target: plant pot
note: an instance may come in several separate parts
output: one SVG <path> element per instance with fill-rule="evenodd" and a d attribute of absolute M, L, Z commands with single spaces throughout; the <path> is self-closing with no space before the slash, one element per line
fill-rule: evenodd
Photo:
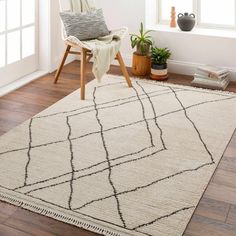
<path fill-rule="evenodd" d="M 167 80 L 168 78 L 168 71 L 167 64 L 152 64 L 151 67 L 151 79 L 155 80 L 164 81 L 162 80 Z"/>
<path fill-rule="evenodd" d="M 132 74 L 136 76 L 146 76 L 150 75 L 151 69 L 151 60 L 150 56 L 144 55 L 140 55 L 136 53 L 133 53 L 132 71 Z"/>
<path fill-rule="evenodd" d="M 148 55 L 150 51 L 150 45 L 149 44 L 145 44 L 144 48 L 144 52 L 141 51 L 141 47 L 139 46 L 137 46 L 136 50 L 136 54 L 144 56 Z"/>

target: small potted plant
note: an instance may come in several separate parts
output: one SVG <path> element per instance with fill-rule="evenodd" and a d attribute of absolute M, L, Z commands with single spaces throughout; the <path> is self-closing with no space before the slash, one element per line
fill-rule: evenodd
<path fill-rule="evenodd" d="M 136 48 L 136 50 L 133 55 L 133 59 L 132 72 L 135 75 L 140 76 L 144 76 L 150 74 L 151 61 L 150 56 L 150 49 L 153 44 L 152 37 L 148 34 L 152 31 L 145 31 L 143 24 L 142 22 L 140 26 L 139 34 L 131 34 L 130 41 L 131 39 L 131 46 L 132 48 Z"/>
<path fill-rule="evenodd" d="M 168 75 L 167 60 L 171 57 L 171 53 L 169 49 L 168 48 L 164 48 L 152 47 L 151 52 L 151 63 L 152 61 L 151 68 L 151 79 L 158 80 L 164 80 L 168 79 Z"/>

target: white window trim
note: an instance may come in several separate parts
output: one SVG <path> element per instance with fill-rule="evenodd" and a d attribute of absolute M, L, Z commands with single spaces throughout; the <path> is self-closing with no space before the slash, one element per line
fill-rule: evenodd
<path fill-rule="evenodd" d="M 219 29 L 234 30 L 236 30 L 236 0 L 235 1 L 235 20 L 234 25 L 224 25 L 218 24 L 202 23 L 201 20 L 201 1 L 199 0 L 192 0 L 193 2 L 193 13 L 196 14 L 196 27 L 199 28 Z M 157 24 L 165 25 L 169 24 L 169 21 L 167 20 L 163 20 L 162 17 L 162 1 L 164 0 L 156 0 L 157 2 Z"/>

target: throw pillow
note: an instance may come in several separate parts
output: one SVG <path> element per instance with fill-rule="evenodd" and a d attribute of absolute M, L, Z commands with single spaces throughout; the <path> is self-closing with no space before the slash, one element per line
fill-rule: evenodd
<path fill-rule="evenodd" d="M 105 22 L 102 9 L 98 9 L 93 11 L 81 13 L 67 12 L 61 12 L 60 14 L 62 21 L 64 25 L 67 36 L 73 36 L 77 38 L 82 41 L 83 40 L 89 40 L 108 35 L 109 31 Z"/>

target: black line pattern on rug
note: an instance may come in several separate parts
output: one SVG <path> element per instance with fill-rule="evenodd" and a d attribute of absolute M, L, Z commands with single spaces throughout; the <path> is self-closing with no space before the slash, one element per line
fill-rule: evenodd
<path fill-rule="evenodd" d="M 59 175 L 61 176 L 51 178 L 51 179 L 55 179 L 59 177 L 64 176 L 68 174 L 71 174 L 69 173 L 65 173 L 67 174 Z M 58 184 L 54 184 L 49 186 L 54 186 L 68 182 L 69 181 L 65 181 Z M 27 192 L 27 193 L 37 191 L 37 189 L 35 189 L 35 190 Z M 39 188 L 42 189 L 47 188 L 47 186 L 45 187 Z M 111 159 L 112 160 L 118 159 L 121 157 L 117 157 L 119 158 Z M 231 98 L 226 98 L 228 99 L 224 99 L 224 100 L 228 100 Z M 181 110 L 177 110 L 179 111 L 183 111 L 183 109 L 179 109 Z M 43 182 L 41 183 L 48 181 L 46 180 L 40 182 Z M 74 179 L 76 180 L 80 178 L 79 176 L 78 178 Z M 76 171 L 74 172 L 79 172 L 80 170 Z M 32 184 L 33 185 L 38 183 L 39 182 Z M 103 169 L 102 172 L 103 171 L 107 169 Z M 219 101 L 223 101 L 221 100 L 216 100 Z M 210 102 L 214 102 L 216 101 L 212 101 Z M 141 159 L 143 158 L 139 158 L 139 160 Z M 124 163 L 120 163 L 118 164 L 122 164 Z M 97 172 L 100 173 L 101 171 Z M 172 113 L 167 113 L 170 114 Z M 161 117 L 163 116 L 158 116 Z M 90 166 L 93 167 L 95 166 Z M 126 161 L 125 163 L 127 163 Z M 99 164 L 101 164 L 100 162 Z M 117 166 L 116 164 L 115 166 Z M 82 177 L 84 177 L 83 175 Z M 49 178 L 48 180 L 50 180 Z M 17 189 L 19 189 L 18 187 Z"/>
<path fill-rule="evenodd" d="M 178 172 L 174 174 L 164 177 L 160 179 L 158 179 L 150 183 L 140 186 L 138 186 L 132 189 L 124 191 L 117 193 L 118 196 L 126 194 L 133 192 L 135 192 L 139 190 L 147 188 L 162 181 L 171 179 L 175 177 L 189 172 L 193 172 L 198 171 L 198 170 L 203 168 L 204 167 L 213 165 L 215 163 L 210 162 L 201 165 L 195 168 L 186 169 Z M 101 201 L 114 197 L 113 195 L 109 195 L 107 196 L 93 200 L 79 207 L 74 209 L 75 210 L 80 210 L 85 207 L 92 204 L 93 203 Z"/>
<path fill-rule="evenodd" d="M 133 159 L 118 163 L 110 166 L 111 170 L 112 169 L 116 167 L 121 166 L 125 164 L 132 163 L 136 161 L 142 160 L 148 158 L 149 158 L 163 151 L 166 151 L 163 149 L 159 150 L 158 150 L 150 154 Z M 70 182 L 70 180 L 66 180 L 68 181 L 65 181 L 53 184 L 46 186 L 40 187 L 42 188 L 37 188 L 33 190 L 31 190 L 27 192 L 24 193 L 27 194 L 40 190 L 48 188 L 53 187 Z M 74 178 L 74 180 L 78 180 L 82 178 L 89 177 L 103 172 L 110 169 L 107 167 L 102 169 L 101 170 L 95 171 L 91 173 L 87 174 L 77 177 Z"/>
<path fill-rule="evenodd" d="M 67 174 L 69 174 L 71 173 L 67 173 L 65 174 L 64 174 L 60 176 L 57 176 L 59 177 L 63 176 Z M 224 100 L 228 100 L 233 98 L 226 98 L 228 99 L 224 99 Z M 52 177 L 54 178 L 50 178 L 52 179 L 56 179 L 57 177 Z M 179 111 L 183 111 L 183 109 L 179 109 L 181 110 L 177 110 Z M 65 181 L 61 183 L 65 183 L 68 181 Z M 220 100 L 216 100 L 218 101 L 222 101 L 222 99 Z M 54 186 L 59 185 L 57 184 L 55 185 L 51 185 Z M 43 182 L 47 181 L 46 179 L 45 181 L 41 181 Z M 41 188 L 39 189 L 41 189 L 45 188 L 43 187 Z M 216 102 L 214 101 L 209 101 L 212 102 Z M 192 107 L 195 105 L 191 106 Z M 167 113 L 170 114 L 172 113 Z M 77 172 L 79 171 L 74 171 Z M 35 191 L 38 189 L 34 190 Z M 78 179 L 77 177 L 76 179 Z M 36 182 L 35 184 L 37 184 Z M 32 185 L 34 185 L 33 183 Z M 18 187 L 17 189 L 19 189 Z"/>
<path fill-rule="evenodd" d="M 138 101 L 142 100 L 141 99 L 139 96 L 137 99 L 133 100 L 120 103 L 114 105 L 104 106 L 106 107 L 97 108 L 100 112 L 100 110 L 104 110 L 117 107 L 128 104 Z M 94 109 L 91 109 L 89 110 L 77 113 L 70 115 L 68 116 L 73 117 L 83 114 L 86 114 L 92 112 L 94 112 Z M 164 95 L 171 94 L 171 91 L 163 93 L 160 94 L 154 95 L 151 97 L 155 97 Z M 148 98 L 143 98 L 146 99 Z"/>
<path fill-rule="evenodd" d="M 200 105 L 207 103 L 216 102 L 221 101 L 234 99 L 232 98 L 225 98 L 227 99 L 213 100 L 215 101 L 204 102 L 194 105 L 189 106 L 188 108 L 194 107 Z M 70 174 L 72 173 L 69 172 L 67 173 L 66 173 L 62 175 L 55 177 L 50 178 L 42 181 L 37 182 L 32 184 L 26 185 L 27 186 L 31 186 L 40 182 L 42 182 L 42 183 L 47 181 L 51 179 L 52 179 L 52 180 L 57 178 L 60 177 Z M 168 114 L 168 115 L 173 113 L 175 112 L 170 112 L 163 115 L 157 117 L 161 117 L 164 116 Z M 17 188 L 13 189 L 15 190 L 20 189 L 24 187 L 26 187 L 24 186 L 24 185 Z M 183 111 L 183 109 L 180 109 L 176 111 L 180 112 L 178 111 Z M 78 172 L 81 170 L 78 170 L 74 172 Z M 67 182 L 63 182 L 61 183 L 65 183 Z M 119 158 L 120 157 L 116 158 L 119 159 Z M 102 163 L 97 163 L 100 164 Z M 54 186 L 53 184 L 52 186 Z"/>
<path fill-rule="evenodd" d="M 140 97 L 138 92 L 136 88 L 133 86 L 132 88 L 135 92 L 137 96 L 138 100 L 139 101 L 141 106 L 143 119 L 145 122 L 147 129 L 148 132 L 150 137 L 152 147 L 156 146 L 154 145 L 152 133 L 151 133 L 148 121 L 147 120 L 145 112 L 145 108 L 143 102 Z"/>
<path fill-rule="evenodd" d="M 31 155 L 32 139 L 32 130 L 33 118 L 30 119 L 29 128 L 29 144 L 27 154 L 28 159 L 25 167 L 25 173 L 24 186 L 28 185 L 27 184 L 28 176 L 28 172 L 29 166 L 31 159 Z"/>
<path fill-rule="evenodd" d="M 201 90 L 191 89 L 191 87 L 185 88 L 179 87 L 174 84 L 175 89 L 177 89 L 183 91 L 189 91 L 199 93 L 212 94 L 217 95 L 223 97 L 229 97 L 234 98 L 234 96 L 232 95 L 225 94 L 214 92 L 213 90 L 209 92 L 208 90 L 204 91 L 204 89 Z M 89 105 L 84 107 L 68 111 L 60 112 L 43 116 L 39 116 L 33 117 L 36 119 L 40 118 L 44 118 L 57 115 L 70 113 L 73 112 L 81 110 L 87 108 L 93 107 L 93 105 Z M 153 82 L 145 81 L 146 84 L 149 84 L 154 85 L 158 87 L 169 87 L 169 85 L 166 85 L 158 82 L 152 81 Z M 117 84 L 124 84 L 124 82 L 116 82 L 118 83 L 113 83 L 100 86 L 97 86 L 97 88 L 100 88 L 109 86 Z M 119 101 L 125 100 L 126 98 L 122 99 L 118 99 L 111 101 L 99 104 L 97 105 L 103 105 Z M 137 96 L 132 96 L 127 99 L 136 97 Z M 152 92 L 148 94 L 155 93 L 156 92 Z M 159 90 L 158 92 L 160 92 Z"/>
<path fill-rule="evenodd" d="M 32 119 L 46 118 L 51 116 L 69 113 L 72 112 L 79 110 L 82 110 L 87 107 L 82 107 L 84 108 L 81 108 L 65 112 L 61 112 L 49 115 L 48 116 L 34 117 Z M 36 145 L 31 148 L 36 148 L 53 144 L 55 144 L 68 141 L 67 140 L 67 139 L 64 140 L 46 143 L 45 144 L 37 145 Z M 23 148 L 21 148 L 8 151 L 2 152 L 0 154 L 1 155 L 9 153 L 19 151 L 26 150 L 29 148 L 27 147 Z M 137 96 L 135 94 L 134 96 L 128 97 L 126 98 L 113 100 L 112 102 L 118 101 L 126 100 L 132 98 L 137 98 Z M 111 106 L 102 108 L 98 108 L 98 110 L 103 109 L 115 107 L 120 106 L 125 104 L 127 103 L 121 103 Z M 87 136 L 91 134 L 96 134 L 101 133 L 98 131 L 96 132 L 94 132 L 83 135 L 78 137 L 79 138 L 82 138 Z M 153 97 L 160 96 L 168 94 L 172 93 L 171 92 L 167 92 L 165 93 L 161 93 L 153 96 Z M 164 90 L 151 92 L 149 94 L 157 93 L 158 92 L 169 91 L 169 88 L 168 90 Z M 119 126 L 110 129 L 104 130 L 105 131 L 103 132 L 112 130 L 113 129 L 120 128 L 123 126 Z M 76 116 L 82 114 L 84 114 L 84 111 L 83 113 L 79 113 L 70 115 L 68 116 Z M 100 103 L 99 105 L 103 104 L 107 104 L 112 103 L 110 102 Z M 138 99 L 131 101 L 128 102 L 131 103 L 138 101 Z M 92 109 L 88 111 L 86 111 L 86 113 L 89 112 L 95 111 Z M 88 108 L 94 107 L 94 105 L 89 105 Z M 72 138 L 72 140 L 77 139 L 77 138 Z M 180 91 L 184 91 L 179 89 L 178 92 Z M 146 94 L 142 94 L 143 97 Z M 141 122 L 143 122 L 143 120 L 138 121 Z M 146 99 L 145 97 L 144 99 Z M 125 127 L 124 125 L 123 127 Z"/>
<path fill-rule="evenodd" d="M 198 135 L 199 139 L 203 145 L 206 151 L 210 157 L 213 164 L 214 162 L 215 164 L 214 159 L 212 153 L 210 152 L 206 144 L 203 140 L 199 130 L 198 129 L 193 121 L 189 116 L 185 108 L 179 98 L 176 92 L 170 87 L 169 88 L 174 92 L 172 93 L 176 96 L 175 97 L 179 103 L 180 105 L 183 109 L 185 116 L 190 122 L 194 128 Z"/>
<path fill-rule="evenodd" d="M 40 181 L 26 185 L 27 186 L 22 186 L 15 189 L 13 190 L 19 190 L 24 187 L 28 187 L 36 185 L 36 184 L 45 183 L 48 181 L 57 179 L 58 178 L 63 177 L 67 175 L 71 174 L 71 172 L 67 172 L 67 173 L 59 175 L 59 176 L 49 178 L 45 180 Z M 110 159 L 112 161 L 123 159 L 126 157 L 140 154 L 141 153 L 146 150 L 151 148 L 151 146 L 144 148 L 136 152 L 131 153 L 117 157 Z M 106 161 L 102 161 L 87 167 L 77 170 L 75 170 L 74 173 L 77 173 L 85 171 L 106 163 L 108 162 Z M 43 189 L 48 187 L 55 186 L 66 183 L 69 181 L 65 181 L 56 184 L 43 187 L 32 190 L 33 191 L 26 192 L 26 194 L 32 192 Z M 91 175 L 96 172 L 92 172 L 92 173 L 75 178 L 73 179 L 75 180 Z M 121 165 L 124 163 L 128 163 L 128 161 L 126 162 L 121 162 L 117 164 L 111 166 L 111 167 L 115 167 L 116 166 Z M 141 157 L 139 158 L 144 158 L 148 156 L 143 156 L 145 157 Z M 101 172 L 107 169 L 105 168 L 106 169 L 102 169 Z"/>
<path fill-rule="evenodd" d="M 41 116 L 37 116 L 33 118 L 35 119 L 47 118 L 49 117 L 58 115 L 71 113 L 86 109 L 87 108 L 92 108 L 95 106 L 91 105 L 87 105 L 89 106 L 86 106 L 79 108 L 67 111 L 54 113 L 52 114 Z M 107 102 L 99 103 L 96 105 L 101 106 L 117 102 L 120 102 L 128 100 L 133 98 L 137 98 L 137 96 L 135 95 L 124 98 L 121 98 L 113 100 Z M 163 90 L 150 92 L 149 94 L 156 94 L 157 92 L 157 96 L 160 92 L 170 91 L 166 89 Z M 184 91 L 184 89 L 178 89 L 178 91 Z M 93 110 L 93 109 L 90 110 L 86 112 L 94 111 Z M 139 95 L 142 96 L 144 96 L 144 94 Z M 102 108 L 97 108 L 100 109 Z M 98 88 L 97 86 L 96 88 Z"/>
<path fill-rule="evenodd" d="M 155 108 L 153 103 L 150 97 L 146 91 L 145 90 L 143 86 L 137 81 L 136 82 L 136 83 L 142 90 L 147 97 L 151 105 L 153 111 L 154 117 L 154 119 L 156 126 L 158 129 L 160 133 L 160 137 L 162 144 L 163 149 L 165 150 L 167 149 L 163 138 L 163 131 L 158 123 L 157 118 L 158 120 Z"/>
<path fill-rule="evenodd" d="M 71 110 L 60 112 L 58 112 L 46 115 L 38 116 L 37 115 L 33 118 L 36 119 L 45 118 L 58 115 L 63 114 L 71 113 L 77 111 L 82 110 L 87 108 L 91 108 L 94 106 L 92 105 L 89 105 L 82 107 Z M 119 82 L 117 83 L 111 83 L 99 86 L 96 86 L 96 88 L 101 88 L 110 86 L 120 84 L 126 83 L 124 82 Z M 98 105 L 102 105 L 114 102 L 115 100 L 114 101 L 110 101 L 103 103 L 102 103 Z M 74 94 L 76 92 L 75 90 Z M 116 100 L 119 101 L 119 99 Z"/>
<path fill-rule="evenodd" d="M 207 104 L 224 101 L 229 100 L 236 99 L 236 97 L 230 97 L 228 98 L 223 99 L 219 99 L 203 102 L 199 103 L 188 106 L 185 109 L 187 110 L 191 108 L 206 104 Z M 138 120 L 138 121 L 123 125 L 115 127 L 114 127 L 104 130 L 104 132 L 106 132 L 117 129 L 126 127 L 144 122 L 143 120 Z M 38 148 L 50 145 L 55 144 L 66 142 L 68 141 L 66 138 L 65 140 L 61 140 L 47 143 L 43 144 L 35 145 L 31 147 L 31 149 L 36 148 Z M 153 118 L 147 119 L 149 121 L 166 116 L 172 114 L 183 111 L 183 109 L 179 109 L 169 112 L 163 114 Z M 28 150 L 29 147 L 23 147 L 25 148 L 21 148 L 5 151 L 0 153 L 0 156 L 6 154 L 19 151 Z M 76 137 L 71 139 L 72 140 L 74 140 L 85 137 L 91 135 L 100 133 L 98 132 L 100 131 L 96 131 L 94 132 L 93 132 Z M 182 91 L 177 91 L 180 92 Z M 31 118 L 34 119 L 36 118 Z"/>
<path fill-rule="evenodd" d="M 169 214 L 159 217 L 158 218 L 147 223 L 145 223 L 135 227 L 135 228 L 132 229 L 135 230 L 136 230 L 140 228 L 146 227 L 159 221 L 165 218 L 166 218 L 170 217 L 179 213 L 187 210 L 194 209 L 195 207 L 196 206 L 191 206 L 189 207 L 184 207 Z"/>
<path fill-rule="evenodd" d="M 71 178 L 69 182 L 70 182 L 70 193 L 69 197 L 68 204 L 70 211 L 72 208 L 72 203 L 73 189 L 74 173 L 75 169 L 73 161 L 74 160 L 73 145 L 71 139 L 71 135 L 72 131 L 71 126 L 69 121 L 69 117 L 66 118 L 66 123 L 68 127 L 68 136 L 67 138 L 69 143 L 70 157 L 71 173 Z"/>
<path fill-rule="evenodd" d="M 94 90 L 93 95 L 94 108 L 96 112 L 96 117 L 98 124 L 100 127 L 101 131 L 100 133 L 104 149 L 107 162 L 108 166 L 108 172 L 109 170 L 108 176 L 108 180 L 113 190 L 113 191 L 117 206 L 117 210 L 120 217 L 120 219 L 124 227 L 125 228 L 126 228 L 126 224 L 124 218 L 122 214 L 119 200 L 117 195 L 117 191 L 115 186 L 112 180 L 112 170 L 110 161 L 109 157 L 109 153 L 107 148 L 105 139 L 104 135 L 103 130 L 104 129 L 100 118 L 99 115 L 99 113 L 97 109 L 96 98 L 96 93 L 97 89 L 95 86 Z"/>

